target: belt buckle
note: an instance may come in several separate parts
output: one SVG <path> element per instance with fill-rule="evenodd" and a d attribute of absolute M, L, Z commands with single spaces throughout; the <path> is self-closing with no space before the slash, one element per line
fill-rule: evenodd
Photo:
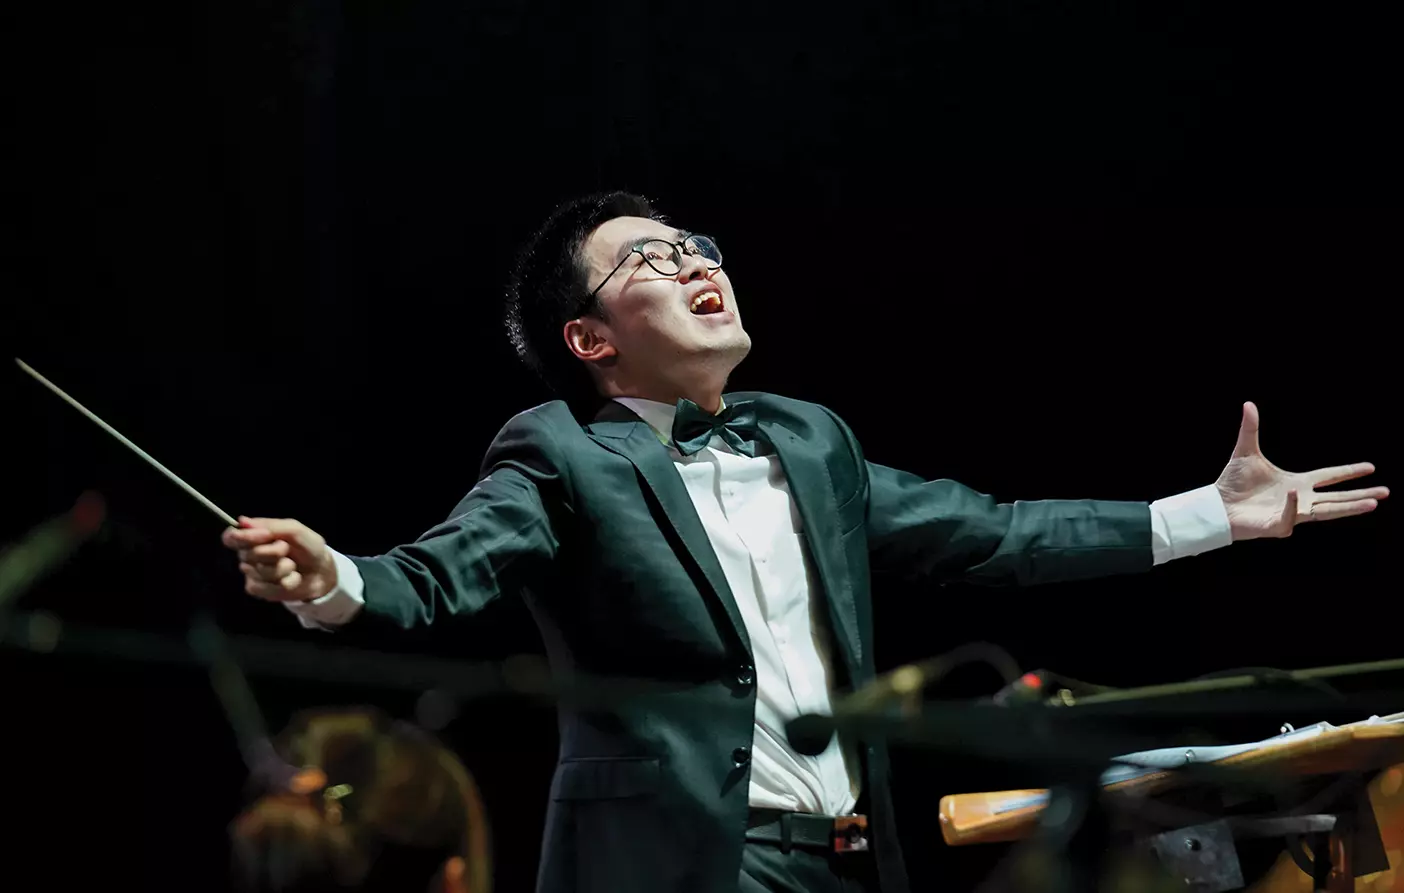
<path fill-rule="evenodd" d="M 869 851 L 868 822 L 867 817 L 863 815 L 835 817 L 831 837 L 832 851 L 838 854 Z"/>

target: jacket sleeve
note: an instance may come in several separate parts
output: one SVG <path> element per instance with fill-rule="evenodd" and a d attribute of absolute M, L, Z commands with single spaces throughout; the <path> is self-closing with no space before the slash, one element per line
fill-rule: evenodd
<path fill-rule="evenodd" d="M 447 520 L 426 532 L 416 541 L 374 558 L 352 558 L 364 579 L 365 619 L 406 629 L 429 624 L 442 616 L 472 615 L 503 595 L 515 595 L 549 573 L 559 547 L 559 528 L 570 511 L 564 479 L 562 457 L 547 420 L 532 412 L 517 415 L 501 430 L 484 459 L 481 479 L 460 502 Z"/>
<path fill-rule="evenodd" d="M 872 570 L 910 579 L 990 585 L 1032 585 L 1148 571 L 1153 565 L 1150 506 L 1145 502 L 1107 501 L 1087 499 L 1001 502 L 950 479 L 932 480 L 865 460 L 856 438 L 843 422 L 835 417 L 854 457 L 866 497 L 865 523 Z"/>

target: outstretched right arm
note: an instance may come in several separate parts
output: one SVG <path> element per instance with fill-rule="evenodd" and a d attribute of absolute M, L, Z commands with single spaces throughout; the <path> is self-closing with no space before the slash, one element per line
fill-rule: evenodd
<path fill-rule="evenodd" d="M 330 549 L 320 535 L 293 519 L 241 518 L 242 527 L 224 532 L 224 545 L 238 552 L 248 594 L 285 603 L 309 626 L 336 627 L 363 613 L 376 620 L 404 628 L 427 624 L 439 616 L 475 613 L 504 593 L 512 595 L 547 573 L 559 546 L 559 533 L 569 509 L 568 488 L 563 484 L 560 458 L 546 421 L 531 412 L 515 417 L 496 438 L 484 462 L 484 475 L 448 518 L 415 541 L 373 558 L 348 558 Z"/>

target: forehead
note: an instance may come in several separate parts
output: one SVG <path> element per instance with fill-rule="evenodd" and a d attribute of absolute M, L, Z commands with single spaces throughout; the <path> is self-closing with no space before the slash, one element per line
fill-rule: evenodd
<path fill-rule="evenodd" d="M 600 225 L 587 239 L 585 245 L 585 254 L 595 260 L 611 259 L 615 262 L 634 245 L 643 240 L 654 238 L 663 238 L 675 242 L 682 235 L 681 231 L 667 224 L 646 218 L 628 216 L 613 218 Z"/>

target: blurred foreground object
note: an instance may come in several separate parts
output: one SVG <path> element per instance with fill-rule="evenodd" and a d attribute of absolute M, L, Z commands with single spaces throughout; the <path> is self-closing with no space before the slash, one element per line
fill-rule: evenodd
<path fill-rule="evenodd" d="M 491 850 L 488 823 L 478 789 L 462 763 L 429 734 L 404 722 L 392 722 L 372 709 L 327 709 L 301 712 L 274 742 L 279 756 L 301 770 L 285 788 L 256 790 L 257 800 L 230 824 L 234 887 L 240 893 L 310 893 L 314 891 L 488 893 L 491 888 Z"/>
<path fill-rule="evenodd" d="M 1108 825 L 1101 837 L 1121 849 L 1155 858 L 1162 870 L 1196 893 L 1249 889 L 1253 893 L 1328 891 L 1332 893 L 1393 893 L 1404 890 L 1404 795 L 1404 712 L 1336 727 L 1324 722 L 1304 729 L 1286 729 L 1276 738 L 1239 746 L 1176 748 L 1127 756 L 1124 763 L 1102 774 L 1100 804 L 1075 791 L 1024 790 L 945 796 L 939 804 L 943 838 L 951 845 L 1031 840 L 1033 851 L 1063 824 L 1075 835 L 1074 824 L 1097 812 Z M 1245 841 L 1281 839 L 1283 851 L 1267 874 L 1255 878 L 1244 871 L 1238 851 Z M 1272 798 L 1233 789 L 1237 773 L 1241 782 L 1283 781 Z M 1207 764 L 1220 770 L 1220 783 L 1206 784 L 1203 777 L 1180 771 Z"/>
<path fill-rule="evenodd" d="M 0 613 L 43 577 L 57 568 L 84 542 L 102 528 L 106 513 L 105 504 L 100 495 L 90 492 L 82 495 L 71 511 L 35 526 L 23 539 L 0 552 Z"/>

